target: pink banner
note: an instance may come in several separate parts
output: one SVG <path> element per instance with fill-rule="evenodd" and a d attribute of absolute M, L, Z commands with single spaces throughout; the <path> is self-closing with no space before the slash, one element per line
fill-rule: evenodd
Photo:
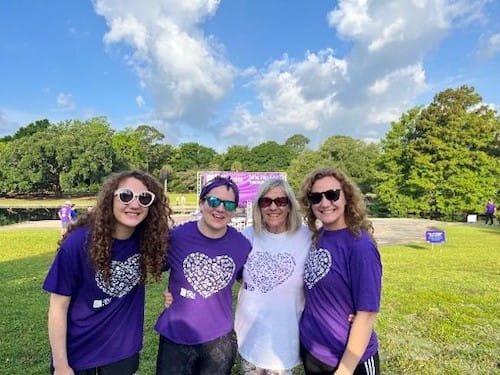
<path fill-rule="evenodd" d="M 260 185 L 265 181 L 270 178 L 286 179 L 286 173 L 282 172 L 240 172 L 218 171 L 210 171 L 206 172 L 201 172 L 201 186 L 212 179 L 217 176 L 230 177 L 235 182 L 239 189 L 240 194 L 239 205 L 241 207 L 245 207 L 247 202 L 254 200 Z"/>

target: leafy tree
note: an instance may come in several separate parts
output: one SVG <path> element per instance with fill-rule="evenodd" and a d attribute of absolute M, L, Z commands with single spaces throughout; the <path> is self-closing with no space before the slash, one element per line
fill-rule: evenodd
<path fill-rule="evenodd" d="M 390 214 L 401 214 L 409 211 L 438 213 L 449 215 L 470 211 L 482 212 L 484 201 L 490 196 L 497 196 L 500 160 L 496 151 L 498 147 L 497 138 L 500 131 L 500 123 L 495 111 L 482 103 L 482 99 L 471 86 L 463 86 L 457 89 L 448 89 L 436 95 L 432 103 L 423 109 L 415 108 L 402 116 L 399 122 L 394 123 L 382 145 L 382 155 L 379 162 L 380 171 L 378 188 L 379 202 Z"/>
<path fill-rule="evenodd" d="M 305 136 L 301 134 L 295 134 L 287 139 L 285 142 L 285 146 L 286 146 L 295 154 L 299 154 L 306 150 L 306 148 L 310 141 L 310 139 Z"/>
<path fill-rule="evenodd" d="M 228 147 L 226 152 L 223 156 L 222 169 L 226 171 L 231 170 L 235 162 L 240 163 L 242 170 L 246 170 L 249 165 L 250 165 L 252 158 L 251 152 L 249 147 L 245 145 L 235 145 Z"/>
<path fill-rule="evenodd" d="M 176 151 L 172 161 L 172 165 L 175 171 L 182 171 L 195 170 L 193 171 L 203 170 L 207 168 L 217 153 L 211 148 L 203 146 L 195 142 L 189 142 L 187 143 L 182 143 Z"/>
<path fill-rule="evenodd" d="M 104 176 L 112 171 L 111 129 L 104 118 L 95 118 L 86 122 L 74 121 L 69 121 L 54 125 L 44 130 L 10 141 L 2 152 L 0 163 L 1 178 L 0 189 L 1 193 L 46 193 L 51 192 L 61 196 L 63 191 L 87 191 L 96 188 Z"/>
<path fill-rule="evenodd" d="M 25 137 L 30 136 L 40 131 L 45 130 L 50 127 L 50 122 L 46 119 L 38 120 L 33 123 L 31 123 L 24 127 L 22 127 L 12 136 L 8 136 L 0 138 L 0 142 L 3 141 L 3 142 L 18 139 Z"/>
<path fill-rule="evenodd" d="M 115 162 L 120 169 L 140 169 L 157 175 L 160 171 L 163 165 L 170 162 L 174 152 L 173 147 L 169 145 L 158 143 L 164 138 L 163 134 L 153 127 L 148 125 L 141 125 L 134 129 L 127 128 L 114 134 L 112 143 L 115 154 Z"/>
<path fill-rule="evenodd" d="M 306 151 L 293 160 L 288 171 L 290 182 L 295 189 L 298 189 L 302 180 L 306 174 L 316 168 L 324 166 L 330 166 L 340 168 L 352 178 L 360 187 L 362 191 L 366 193 L 371 192 L 375 181 L 374 170 L 374 162 L 378 156 L 379 150 L 377 144 L 368 144 L 361 140 L 346 136 L 332 136 L 323 142 L 317 151 Z"/>
<path fill-rule="evenodd" d="M 231 166 L 231 171 L 239 172 L 243 170 L 242 163 L 238 161 L 234 161 L 232 165 Z"/>
<path fill-rule="evenodd" d="M 250 153 L 251 159 L 246 167 L 247 170 L 252 171 L 264 171 L 262 172 L 284 171 L 288 167 L 293 156 L 291 151 L 287 146 L 279 144 L 273 141 L 267 141 L 252 148 Z"/>

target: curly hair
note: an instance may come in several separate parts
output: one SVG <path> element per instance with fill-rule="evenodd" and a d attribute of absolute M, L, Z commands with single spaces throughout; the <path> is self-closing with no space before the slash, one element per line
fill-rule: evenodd
<path fill-rule="evenodd" d="M 159 281 L 164 265 L 167 247 L 169 228 L 173 225 L 172 211 L 169 205 L 168 198 L 165 194 L 163 187 L 156 178 L 147 173 L 137 170 L 133 170 L 112 174 L 106 179 L 98 195 L 96 205 L 90 211 L 78 218 L 61 240 L 60 245 L 70 232 L 76 228 L 84 226 L 89 226 L 90 234 L 86 244 L 91 262 L 96 271 L 101 271 L 105 281 L 109 281 L 111 274 L 111 258 L 113 235 L 116 224 L 113 208 L 114 193 L 122 181 L 128 178 L 134 178 L 142 182 L 148 190 L 155 194 L 155 199 L 145 219 L 136 228 L 139 232 L 139 244 L 141 283 L 147 283 L 149 274 L 155 281 Z"/>
<path fill-rule="evenodd" d="M 311 191 L 313 186 L 316 181 L 325 177 L 332 177 L 340 182 L 342 191 L 345 197 L 346 202 L 344 214 L 344 218 L 347 226 L 352 233 L 356 236 L 360 236 L 362 230 L 364 230 L 373 238 L 373 226 L 367 215 L 366 209 L 361 191 L 355 183 L 350 180 L 344 172 L 337 168 L 327 167 L 316 169 L 309 173 L 302 182 L 299 198 L 299 201 L 304 217 L 306 224 L 313 234 L 313 242 L 317 241 L 319 230 L 317 223 L 317 219 L 313 212 L 311 205 L 308 199 L 308 195 Z"/>

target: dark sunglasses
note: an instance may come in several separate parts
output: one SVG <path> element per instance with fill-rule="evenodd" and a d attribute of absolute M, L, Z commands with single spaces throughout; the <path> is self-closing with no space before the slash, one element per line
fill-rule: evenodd
<path fill-rule="evenodd" d="M 237 207 L 237 203 L 235 201 L 223 200 L 220 199 L 214 196 L 209 196 L 205 198 L 205 199 L 207 203 L 210 207 L 215 208 L 219 207 L 221 203 L 222 203 L 225 210 L 229 212 L 235 211 Z"/>
<path fill-rule="evenodd" d="M 323 196 L 325 196 L 327 200 L 332 201 L 337 201 L 340 197 L 341 189 L 331 190 L 333 189 L 322 192 L 312 192 L 307 195 L 308 201 L 312 204 L 319 204 L 321 201 Z"/>
<path fill-rule="evenodd" d="M 155 198 L 155 194 L 151 192 L 147 191 L 140 192 L 136 193 L 128 188 L 120 188 L 114 192 L 114 196 L 118 197 L 120 202 L 126 205 L 130 204 L 136 198 L 140 206 L 144 207 L 144 208 L 148 207 L 153 203 Z"/>
<path fill-rule="evenodd" d="M 279 197 L 272 199 L 268 197 L 262 197 L 258 200 L 258 204 L 260 208 L 264 208 L 268 207 L 272 205 L 274 202 L 276 206 L 281 207 L 287 206 L 289 202 L 288 197 Z"/>

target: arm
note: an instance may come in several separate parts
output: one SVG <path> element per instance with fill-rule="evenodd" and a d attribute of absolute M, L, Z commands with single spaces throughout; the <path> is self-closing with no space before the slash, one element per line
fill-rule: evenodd
<path fill-rule="evenodd" d="M 54 367 L 55 368 L 54 375 L 62 375 L 64 374 L 71 375 L 75 374 L 70 367 L 68 362 L 66 346 L 67 324 L 67 313 L 71 297 L 51 293 L 50 298 L 50 303 L 48 315 L 48 329 L 49 339 L 51 347 Z"/>
<path fill-rule="evenodd" d="M 377 313 L 375 312 L 357 311 L 355 318 L 352 324 L 351 330 L 348 339 L 346 348 L 342 357 L 335 375 L 348 374 L 353 374 L 354 371 L 366 349 L 373 330 L 376 319 Z"/>

